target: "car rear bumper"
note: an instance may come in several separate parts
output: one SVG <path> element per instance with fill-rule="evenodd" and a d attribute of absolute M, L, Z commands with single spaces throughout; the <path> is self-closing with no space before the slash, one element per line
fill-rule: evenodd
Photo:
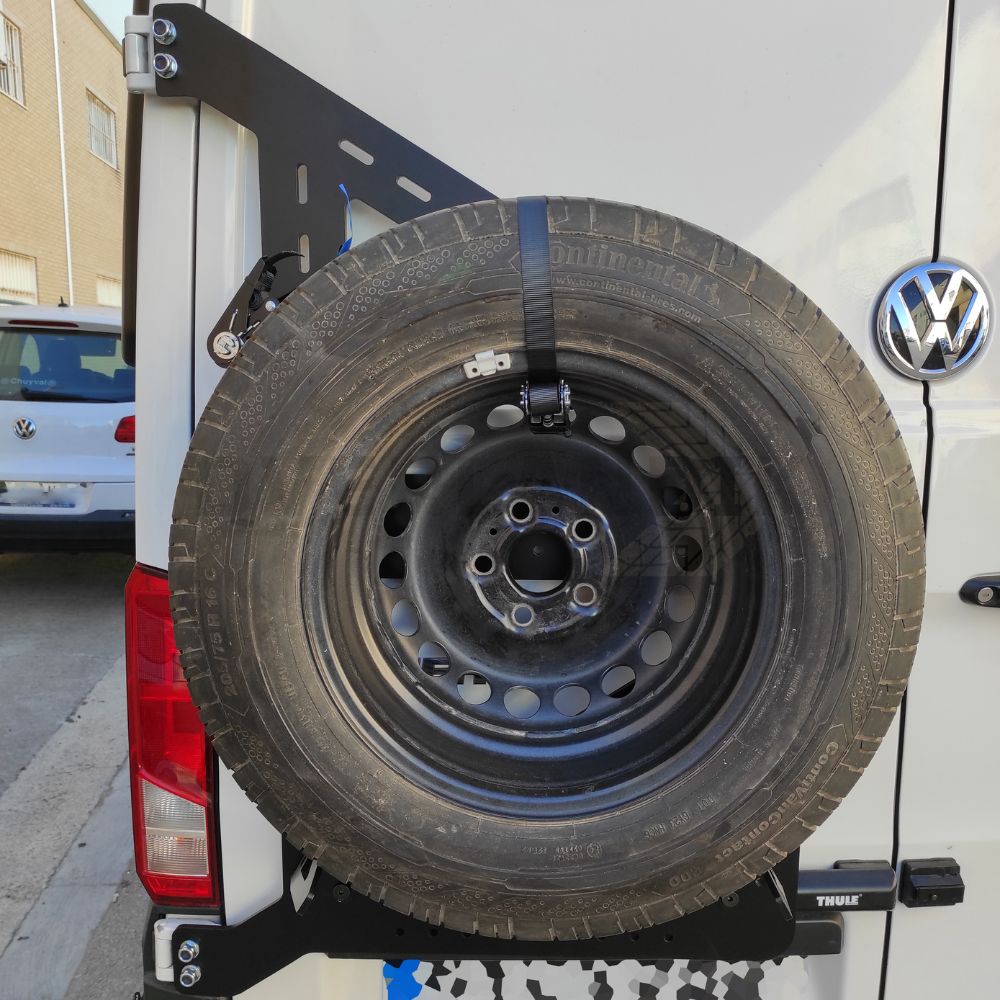
<path fill-rule="evenodd" d="M 93 548 L 121 548 L 131 551 L 135 544 L 134 510 L 99 510 L 77 516 L 28 515 L 22 514 L 0 516 L 0 551 L 24 551 L 67 546 Z"/>

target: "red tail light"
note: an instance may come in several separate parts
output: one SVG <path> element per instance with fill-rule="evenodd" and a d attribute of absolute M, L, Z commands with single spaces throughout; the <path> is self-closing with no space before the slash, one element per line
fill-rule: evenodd
<path fill-rule="evenodd" d="M 135 415 L 130 415 L 122 418 L 117 425 L 114 435 L 115 440 L 124 443 L 135 443 Z"/>
<path fill-rule="evenodd" d="M 183 676 L 174 639 L 167 580 L 163 574 L 136 565 L 126 585 L 126 666 L 133 824 L 137 874 L 156 905 L 215 907 L 220 903 L 216 849 L 212 751 Z"/>

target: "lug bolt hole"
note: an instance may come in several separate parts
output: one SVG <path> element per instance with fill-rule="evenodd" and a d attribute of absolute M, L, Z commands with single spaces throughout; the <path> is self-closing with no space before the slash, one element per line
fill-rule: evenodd
<path fill-rule="evenodd" d="M 596 529 L 594 524 L 591 520 L 583 518 L 578 520 L 573 523 L 571 530 L 573 537 L 579 541 L 588 541 L 594 536 Z"/>
<path fill-rule="evenodd" d="M 510 518 L 514 523 L 521 524 L 525 524 L 531 519 L 533 512 L 531 505 L 524 500 L 519 500 L 512 503 L 508 510 Z"/>
<path fill-rule="evenodd" d="M 487 575 L 493 572 L 495 565 L 493 557 L 487 554 L 483 553 L 475 556 L 472 561 L 472 566 L 475 573 L 479 575 Z"/>
<path fill-rule="evenodd" d="M 534 612 L 528 605 L 522 604 L 514 606 L 511 613 L 511 617 L 515 624 L 521 627 L 525 627 L 531 624 L 534 618 Z"/>
<path fill-rule="evenodd" d="M 590 607 L 597 601 L 597 594 L 595 588 L 589 584 L 577 584 L 573 590 L 573 599 L 576 604 L 582 607 Z"/>

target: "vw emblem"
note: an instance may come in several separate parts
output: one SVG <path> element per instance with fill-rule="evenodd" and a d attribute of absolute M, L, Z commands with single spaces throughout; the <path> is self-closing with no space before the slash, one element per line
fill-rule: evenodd
<path fill-rule="evenodd" d="M 36 432 L 36 426 L 33 420 L 23 417 L 17 419 L 13 425 L 13 429 L 16 436 L 24 441 L 33 438 Z"/>
<path fill-rule="evenodd" d="M 877 322 L 879 344 L 888 362 L 897 370 L 910 378 L 928 380 L 945 377 L 970 362 L 984 346 L 989 332 L 989 304 L 984 289 L 976 277 L 960 265 L 947 262 L 932 262 L 911 268 L 900 275 L 889 287 L 880 305 Z"/>

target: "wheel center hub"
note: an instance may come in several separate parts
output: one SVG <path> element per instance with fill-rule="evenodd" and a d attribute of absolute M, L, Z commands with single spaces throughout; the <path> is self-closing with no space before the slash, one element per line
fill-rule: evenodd
<path fill-rule="evenodd" d="M 518 486 L 505 491 L 483 509 L 470 528 L 464 546 L 465 577 L 484 608 L 512 633 L 525 636 L 558 631 L 599 613 L 616 569 L 616 546 L 604 514 L 580 497 L 563 489 L 545 486 Z"/>

